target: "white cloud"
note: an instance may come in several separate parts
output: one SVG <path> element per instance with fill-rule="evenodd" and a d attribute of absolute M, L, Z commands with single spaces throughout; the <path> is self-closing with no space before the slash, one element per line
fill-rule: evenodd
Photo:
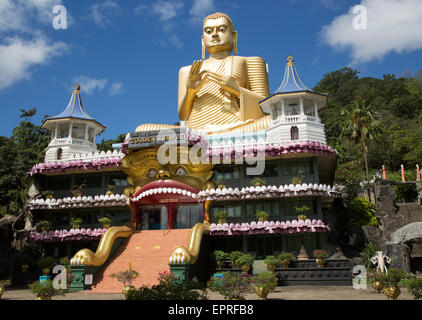
<path fill-rule="evenodd" d="M 151 12 L 159 16 L 160 21 L 164 21 L 162 22 L 168 21 L 178 16 L 179 14 L 182 10 L 184 5 L 183 2 L 179 1 L 172 2 L 170 1 L 157 1 L 159 2 L 154 2 L 151 6 Z"/>
<path fill-rule="evenodd" d="M 107 0 L 107 1 L 95 4 L 90 7 L 90 15 L 93 20 L 98 26 L 103 27 L 106 25 L 111 23 L 111 16 L 115 13 L 120 11 L 120 7 L 119 6 L 116 2 L 109 0 Z"/>
<path fill-rule="evenodd" d="M 353 25 L 353 20 L 356 16 L 353 12 L 353 7 L 350 8 L 348 13 L 335 18 L 330 25 L 323 27 L 321 35 L 323 41 L 333 47 L 340 50 L 350 50 L 350 54 L 354 64 L 361 62 L 367 62 L 376 59 L 381 59 L 388 54 L 392 52 L 400 53 L 422 49 L 422 1 L 418 0 L 362 0 L 361 5 L 365 6 L 367 10 L 367 29 L 354 30 Z"/>
<path fill-rule="evenodd" d="M 83 75 L 79 76 L 73 77 L 72 82 L 75 83 L 79 84 L 81 88 L 81 91 L 87 93 L 87 94 L 91 94 L 95 91 L 100 91 L 104 89 L 108 82 L 109 81 L 105 78 L 98 79 Z"/>
<path fill-rule="evenodd" d="M 192 6 L 190 10 L 190 14 L 191 14 L 193 19 L 198 20 L 196 19 L 201 19 L 201 20 L 211 13 L 215 10 L 215 5 L 214 0 L 194 0 L 193 6 Z"/>
<path fill-rule="evenodd" d="M 123 89 L 123 84 L 119 82 L 115 82 L 117 83 L 112 83 L 112 84 L 109 90 L 110 95 L 113 96 L 122 93 Z"/>
<path fill-rule="evenodd" d="M 55 5 L 62 4 L 62 0 L 0 0 L 0 90 L 7 88 L 21 80 L 30 78 L 35 66 L 43 65 L 49 63 L 52 59 L 68 51 L 69 46 L 62 42 L 52 42 L 38 29 L 42 26 L 51 25 L 53 18 L 52 10 Z"/>
<path fill-rule="evenodd" d="M 52 58 L 58 56 L 67 51 L 68 46 L 62 42 L 51 43 L 45 38 L 39 35 L 38 37 L 28 41 L 23 40 L 17 37 L 13 38 L 6 38 L 3 45 L 0 42 L 0 90 L 4 89 L 23 79 L 29 79 L 31 75 L 31 70 L 34 66 L 48 63 Z"/>
<path fill-rule="evenodd" d="M 51 23 L 53 16 L 52 10 L 55 5 L 62 4 L 62 0 L 0 0 L 0 32 L 5 31 L 12 31 L 31 32 L 33 28 L 32 24 L 33 22 L 47 24 Z"/>

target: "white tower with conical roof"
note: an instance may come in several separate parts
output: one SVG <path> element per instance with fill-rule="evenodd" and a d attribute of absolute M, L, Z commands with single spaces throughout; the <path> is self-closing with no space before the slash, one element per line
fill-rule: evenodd
<path fill-rule="evenodd" d="M 300 79 L 295 66 L 293 56 L 288 56 L 283 80 L 280 86 L 274 94 L 260 101 L 260 106 L 263 112 L 271 115 L 271 121 L 269 129 L 267 129 L 267 137 L 271 137 L 276 138 L 282 142 L 311 141 L 326 143 L 326 139 L 324 130 L 324 126 L 321 122 L 319 116 L 319 110 L 326 106 L 328 94 L 316 92 L 306 87 Z"/>
<path fill-rule="evenodd" d="M 105 131 L 105 127 L 87 114 L 82 104 L 80 93 L 80 86 L 75 83 L 73 92 L 68 105 L 65 110 L 56 116 L 48 117 L 41 127 L 51 131 L 51 140 L 46 150 L 45 157 L 46 162 L 61 160 L 67 160 L 72 159 L 76 154 L 96 152 L 97 150 L 95 137 Z"/>

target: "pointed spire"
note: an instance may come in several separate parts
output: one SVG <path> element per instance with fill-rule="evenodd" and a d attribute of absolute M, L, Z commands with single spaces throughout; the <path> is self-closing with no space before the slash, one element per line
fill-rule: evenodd
<path fill-rule="evenodd" d="M 45 120 L 44 124 L 50 120 L 63 119 L 73 118 L 76 119 L 88 120 L 96 122 L 97 124 L 105 129 L 105 127 L 90 116 L 88 114 L 84 108 L 82 102 L 80 92 L 79 92 L 81 88 L 79 84 L 74 84 L 74 90 L 72 94 L 69 102 L 67 106 L 64 111 L 57 115 L 49 117 Z"/>
<path fill-rule="evenodd" d="M 287 58 L 287 62 L 284 75 L 283 80 L 280 86 L 276 91 L 275 93 L 297 92 L 300 91 L 312 91 L 312 90 L 305 86 L 302 81 L 301 81 L 294 64 L 294 57 L 292 56 L 288 56 Z"/>

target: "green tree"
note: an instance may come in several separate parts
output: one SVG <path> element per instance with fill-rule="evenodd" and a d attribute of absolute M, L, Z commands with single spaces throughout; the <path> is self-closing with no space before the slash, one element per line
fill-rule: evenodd
<path fill-rule="evenodd" d="M 359 101 L 355 101 L 352 105 L 352 110 L 342 109 L 341 115 L 345 117 L 345 121 L 342 133 L 350 136 L 356 140 L 361 143 L 362 150 L 364 155 L 365 166 L 366 180 L 369 181 L 369 176 L 368 161 L 367 156 L 368 150 L 367 141 L 373 139 L 375 135 L 380 132 L 380 124 L 379 120 L 377 120 L 369 109 L 371 107 L 366 105 L 365 101 L 361 100 Z"/>
<path fill-rule="evenodd" d="M 122 143 L 124 142 L 126 135 L 127 134 L 122 133 L 121 135 L 120 133 L 116 139 L 112 139 L 106 140 L 102 139 L 100 143 L 97 144 L 97 149 L 100 151 L 112 151 L 114 150 L 112 146 L 113 144 Z"/>

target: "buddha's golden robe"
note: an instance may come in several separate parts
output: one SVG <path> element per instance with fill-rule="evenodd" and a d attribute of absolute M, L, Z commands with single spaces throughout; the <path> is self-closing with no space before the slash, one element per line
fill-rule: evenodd
<path fill-rule="evenodd" d="M 263 130 L 267 129 L 270 121 L 270 117 L 263 114 L 257 102 L 269 95 L 269 90 L 268 79 L 265 62 L 261 57 L 249 57 L 229 56 L 221 60 L 221 64 L 207 64 L 207 60 L 204 61 L 201 71 L 205 70 L 233 77 L 240 88 L 240 97 L 234 97 L 222 89 L 220 85 L 208 79 L 197 93 L 192 110 L 187 121 L 187 126 L 196 129 L 209 133 L 238 133 Z M 161 129 L 174 128 L 174 126 L 145 124 L 138 127 L 136 131 L 157 130 Z M 190 70 L 190 66 L 180 69 L 182 73 L 184 68 L 186 73 Z M 185 85 L 179 78 L 179 86 Z M 180 94 L 180 87 L 179 90 L 179 99 L 181 99 Z"/>

